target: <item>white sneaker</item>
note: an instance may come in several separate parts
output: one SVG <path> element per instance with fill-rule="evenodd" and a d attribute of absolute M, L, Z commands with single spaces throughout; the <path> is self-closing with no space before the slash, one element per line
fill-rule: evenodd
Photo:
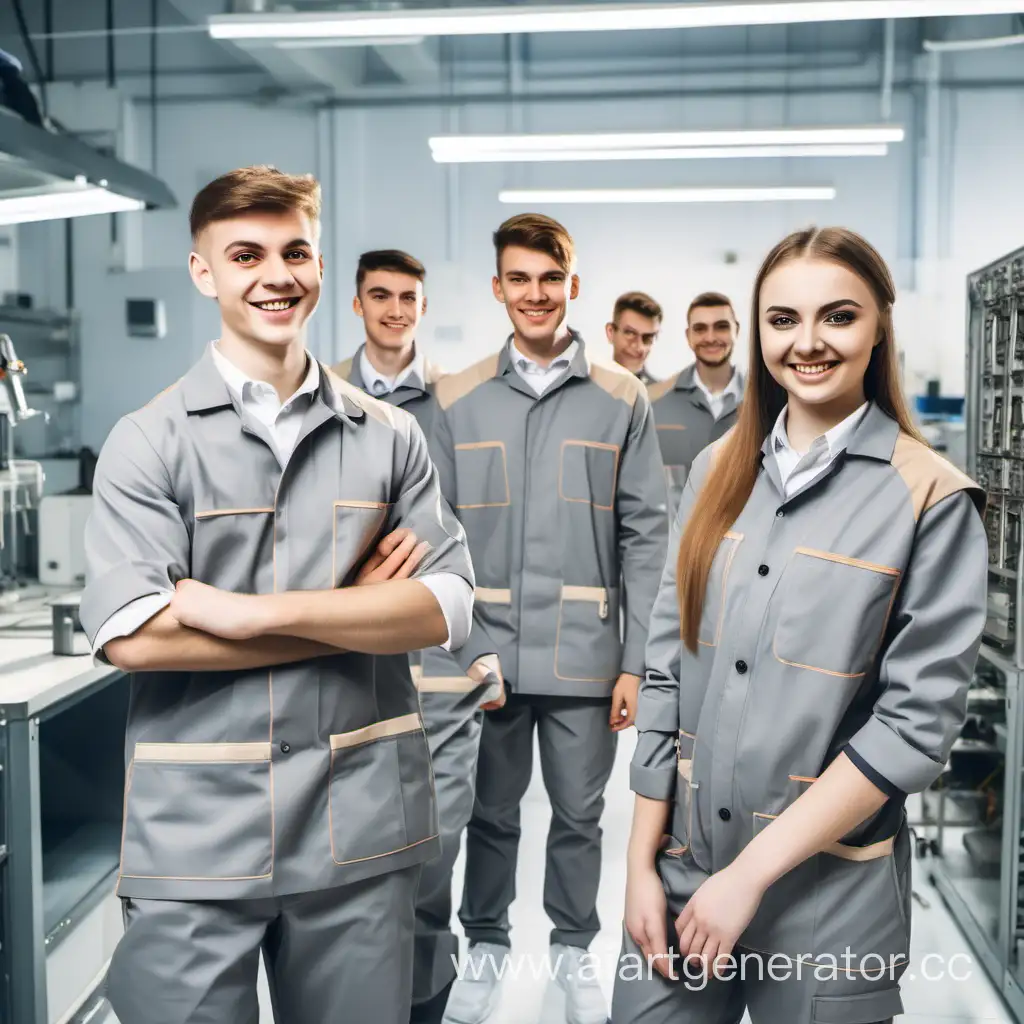
<path fill-rule="evenodd" d="M 565 992 L 566 1024 L 608 1024 L 608 1005 L 598 975 L 596 958 L 582 948 L 559 944 L 551 945 L 550 954 L 554 971 L 554 982 Z"/>
<path fill-rule="evenodd" d="M 443 1018 L 442 1024 L 484 1024 L 495 1010 L 499 1001 L 501 980 L 499 973 L 509 953 L 509 948 L 494 943 L 480 942 L 471 946 L 465 963 L 461 968 L 451 990 Z"/>

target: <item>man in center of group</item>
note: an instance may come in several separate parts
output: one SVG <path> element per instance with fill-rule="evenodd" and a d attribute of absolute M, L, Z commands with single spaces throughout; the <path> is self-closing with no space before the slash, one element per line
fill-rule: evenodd
<path fill-rule="evenodd" d="M 646 385 L 654 384 L 657 380 L 647 371 L 646 362 L 654 343 L 657 339 L 663 318 L 662 308 L 653 298 L 642 292 L 635 291 L 623 294 L 616 300 L 611 321 L 606 326 L 606 335 L 612 347 L 614 361 L 635 375 Z"/>
<path fill-rule="evenodd" d="M 614 762 L 617 734 L 633 722 L 651 610 L 666 555 L 668 524 L 657 442 L 645 386 L 621 367 L 601 367 L 588 359 L 581 336 L 567 326 L 567 305 L 579 292 L 573 243 L 563 226 L 545 216 L 526 214 L 508 220 L 494 235 L 497 264 L 492 290 L 512 321 L 512 335 L 495 355 L 437 383 L 439 413 L 431 449 L 442 485 L 466 531 L 476 574 L 474 628 L 457 657 L 471 676 L 488 666 L 503 676 L 507 702 L 484 716 L 473 815 L 467 830 L 465 885 L 459 917 L 470 943 L 470 963 L 452 989 L 444 1021 L 455 1024 L 486 1021 L 497 1005 L 499 973 L 510 945 L 508 911 L 514 897 L 521 803 L 531 778 L 534 729 L 538 734 L 542 771 L 552 810 L 544 885 L 544 906 L 553 923 L 551 959 L 555 980 L 565 993 L 570 1024 L 605 1024 L 608 1006 L 594 972 L 581 962 L 599 929 L 596 901 L 600 877 L 602 796 Z"/>
<path fill-rule="evenodd" d="M 718 292 L 705 292 L 695 298 L 688 309 L 686 336 L 696 362 L 675 376 L 651 386 L 649 392 L 668 486 L 670 514 L 673 518 L 691 465 L 700 451 L 725 434 L 736 422 L 744 386 L 743 376 L 733 363 L 732 358 L 739 327 L 730 299 Z"/>
<path fill-rule="evenodd" d="M 481 702 L 491 696 L 487 680 L 469 678 L 445 649 L 434 648 L 411 655 L 413 677 L 417 684 L 431 756 L 437 798 L 441 845 L 441 855 L 422 866 L 417 895 L 413 989 L 411 1024 L 435 1024 L 440 1020 L 455 973 L 453 958 L 458 959 L 458 941 L 450 926 L 452 911 L 452 875 L 463 832 L 472 812 L 476 763 L 484 708 L 496 705 Z M 416 339 L 427 305 L 424 289 L 426 270 L 420 261 L 400 250 L 381 250 L 362 254 L 357 265 L 354 311 L 363 321 L 366 340 L 353 357 L 333 368 L 341 378 L 389 404 L 403 407 L 415 417 L 429 438 L 438 407 L 434 389 L 441 372 L 427 360 Z"/>

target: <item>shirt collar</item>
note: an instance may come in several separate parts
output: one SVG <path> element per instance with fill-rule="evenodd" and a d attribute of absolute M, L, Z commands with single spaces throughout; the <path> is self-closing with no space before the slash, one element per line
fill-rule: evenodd
<path fill-rule="evenodd" d="M 867 411 L 869 403 L 865 402 L 858 409 L 825 433 L 815 438 L 806 454 L 814 452 L 827 452 L 829 458 L 832 458 L 845 448 L 851 436 Z M 789 442 L 786 426 L 788 404 L 780 412 L 773 429 L 771 437 L 772 451 L 776 453 L 787 452 L 797 455 Z"/>
<path fill-rule="evenodd" d="M 360 355 L 360 373 L 366 391 L 372 395 L 381 395 L 393 391 L 414 374 L 422 381 L 426 381 L 426 361 L 425 356 L 414 348 L 414 359 L 396 376 L 393 381 L 377 371 L 370 361 L 364 345 Z"/>
<path fill-rule="evenodd" d="M 270 393 L 277 394 L 268 382 L 254 380 L 220 352 L 216 342 L 211 342 L 210 348 L 213 361 L 231 392 L 242 402 L 258 388 L 269 389 Z M 320 375 L 318 362 L 307 353 L 308 369 L 304 380 L 297 391 L 285 401 L 290 401 L 301 395 L 315 393 L 319 387 Z"/>
<path fill-rule="evenodd" d="M 738 402 L 741 398 L 740 385 L 739 383 L 740 379 L 738 371 L 734 368 L 731 378 L 725 388 L 717 395 L 713 395 L 710 390 L 703 381 L 695 365 L 693 376 L 694 383 L 702 392 L 710 404 L 717 400 L 722 401 L 726 396 L 731 394 L 735 396 Z"/>
<path fill-rule="evenodd" d="M 545 373 L 571 365 L 579 347 L 578 341 L 573 337 L 568 347 L 560 354 L 546 367 L 542 366 L 534 360 L 521 352 L 515 343 L 514 338 L 510 339 L 509 346 L 510 357 L 517 368 L 530 373 Z"/>

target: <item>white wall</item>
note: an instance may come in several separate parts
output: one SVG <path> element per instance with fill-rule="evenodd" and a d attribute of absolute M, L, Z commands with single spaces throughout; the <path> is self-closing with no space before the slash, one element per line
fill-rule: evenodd
<path fill-rule="evenodd" d="M 836 184 L 840 197 L 831 203 L 695 206 L 569 206 L 540 208 L 565 223 L 577 243 L 582 287 L 571 320 L 597 348 L 605 349 L 603 328 L 616 295 L 635 287 L 652 293 L 667 309 L 663 333 L 652 361 L 663 373 L 687 360 L 682 335 L 688 303 L 697 292 L 711 288 L 732 294 L 742 321 L 748 321 L 749 285 L 764 254 L 790 230 L 812 223 L 842 223 L 863 232 L 897 265 L 913 244 L 902 205 L 911 194 L 911 147 L 898 148 L 886 158 L 849 160 L 672 162 L 618 164 L 435 165 L 430 158 L 427 137 L 452 130 L 444 109 L 383 109 L 335 112 L 336 154 L 345 186 L 338 193 L 361 197 L 339 209 L 332 233 L 342 270 L 337 287 L 350 290 L 349 266 L 362 248 L 404 246 L 427 264 L 432 326 L 461 327 L 462 343 L 436 343 L 437 356 L 446 364 L 463 365 L 497 347 L 506 330 L 503 311 L 490 294 L 494 261 L 490 235 L 502 220 L 520 210 L 498 203 L 498 192 L 506 187 L 727 184 Z M 675 126 L 742 123 L 747 100 L 725 99 L 702 102 L 699 110 L 678 109 L 679 104 L 562 104 L 524 107 L 523 124 L 526 131 L 589 131 L 624 125 L 639 130 Z M 781 100 L 762 103 L 756 113 L 758 123 L 860 123 L 877 119 L 878 96 L 866 94 L 827 101 L 807 96 L 783 109 Z M 506 131 L 506 112 L 498 106 L 477 106 L 460 111 L 459 132 L 490 133 Z M 359 341 L 354 321 L 341 339 L 341 352 L 348 352 Z"/>
<path fill-rule="evenodd" d="M 893 118 L 908 128 L 908 140 L 885 157 L 832 160 L 438 166 L 430 160 L 427 137 L 448 132 L 579 131 L 599 129 L 877 122 L 878 92 L 653 101 L 525 104 L 514 114 L 504 105 L 339 109 L 319 114 L 296 107 L 232 102 L 161 106 L 158 121 L 158 171 L 179 198 L 178 210 L 143 214 L 139 269 L 110 273 L 109 220 L 80 220 L 75 227 L 75 292 L 84 327 L 83 441 L 98 446 L 117 417 L 142 403 L 182 374 L 217 328 L 215 308 L 193 291 L 186 275 L 188 203 L 198 187 L 228 168 L 259 161 L 320 176 L 326 192 L 324 243 L 330 284 L 314 323 L 310 347 L 328 361 L 351 353 L 362 338 L 350 309 L 355 259 L 364 248 L 403 247 L 427 263 L 430 307 L 424 339 L 436 360 L 455 370 L 496 349 L 507 332 L 503 310 L 491 297 L 492 231 L 513 209 L 497 202 L 499 189 L 509 186 L 728 184 L 835 184 L 840 195 L 831 203 L 700 206 L 563 207 L 543 210 L 563 220 L 577 241 L 583 290 L 571 317 L 600 357 L 607 352 L 602 330 L 616 294 L 635 287 L 652 292 L 666 308 L 666 320 L 652 365 L 661 374 L 689 361 L 682 335 L 686 305 L 695 293 L 711 287 L 731 294 L 746 328 L 750 283 L 765 252 L 788 231 L 812 223 L 840 223 L 862 232 L 890 262 L 901 292 L 896 313 L 912 391 L 938 375 L 946 393 L 962 393 L 965 275 L 1024 242 L 1024 206 L 1019 201 L 1024 95 L 1021 90 L 944 91 L 939 242 L 922 265 L 919 144 L 924 119 L 909 92 L 897 92 Z M 62 225 L 39 225 L 22 229 L 20 287 L 36 293 L 39 304 L 63 304 Z M 124 326 L 124 298 L 131 295 L 163 297 L 168 307 L 169 335 L 161 341 L 129 339 Z M 138 163 L 148 159 L 147 110 L 138 109 Z"/>
<path fill-rule="evenodd" d="M 219 324 L 215 304 L 197 294 L 186 272 L 189 250 L 188 207 L 199 187 L 229 169 L 252 162 L 272 163 L 292 172 L 317 171 L 316 114 L 302 110 L 261 109 L 255 105 L 207 104 L 161 108 L 159 115 L 158 173 L 179 200 L 178 209 L 126 215 L 143 219 L 141 246 L 133 269 L 119 269 L 110 242 L 110 220 L 106 217 L 80 218 L 74 225 L 74 288 L 76 308 L 80 311 L 83 337 L 82 442 L 97 449 L 118 417 L 140 406 L 180 377 L 200 354 L 205 343 L 216 335 Z M 63 224 L 30 225 L 22 229 L 22 287 L 36 294 L 37 305 L 64 305 Z M 125 316 L 126 298 L 161 298 L 166 305 L 168 332 L 163 340 L 128 337 Z M 139 138 L 139 164 L 144 166 L 150 150 L 148 134 Z"/>

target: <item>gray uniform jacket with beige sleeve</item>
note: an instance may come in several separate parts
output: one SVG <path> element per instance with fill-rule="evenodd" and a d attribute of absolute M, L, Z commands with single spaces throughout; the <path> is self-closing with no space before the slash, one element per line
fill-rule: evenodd
<path fill-rule="evenodd" d="M 436 806 L 427 746 L 406 654 L 381 657 L 340 653 L 266 670 L 218 672 L 141 672 L 133 675 L 126 743 L 127 778 L 118 894 L 122 896 L 181 900 L 259 898 L 333 887 L 424 861 L 438 853 Z M 177 385 L 117 423 L 103 447 L 95 477 L 93 511 L 85 534 L 89 576 L 80 611 L 90 641 L 109 616 L 135 599 L 172 588 L 182 578 L 193 578 L 228 591 L 263 594 L 293 590 L 324 590 L 349 585 L 360 563 L 384 533 L 406 525 L 433 548 L 416 573 L 453 572 L 474 583 L 464 532 L 444 504 L 422 431 L 410 415 L 368 397 L 321 366 L 321 377 L 292 455 L 282 471 L 266 429 L 237 405 L 208 352 Z"/>
<path fill-rule="evenodd" d="M 513 366 L 508 346 L 473 367 L 439 380 L 436 393 L 441 411 L 431 449 L 445 491 L 466 531 L 477 579 L 472 632 L 457 656 L 464 669 L 483 654 L 497 654 L 512 692 L 602 697 L 610 694 L 622 671 L 642 676 L 648 622 L 666 552 L 668 521 L 656 436 L 644 385 L 625 369 L 592 364 L 578 335 L 579 346 L 572 362 L 539 398 Z"/>
<path fill-rule="evenodd" d="M 790 806 L 842 751 L 889 797 L 882 809 L 825 852 L 811 857 L 771 886 L 739 945 L 792 956 L 853 955 L 907 956 L 910 893 L 904 797 L 927 788 L 942 772 L 965 717 L 966 699 L 986 617 L 987 542 L 980 513 L 984 493 L 944 459 L 902 430 L 873 402 L 834 464 L 786 499 L 768 440 L 752 495 L 717 549 L 707 584 L 696 654 L 681 643 L 675 569 L 679 536 L 722 441 L 700 454 L 686 483 L 655 608 L 637 717 L 638 741 L 631 769 L 631 787 L 644 797 L 673 801 L 668 852 L 708 875 L 727 866 L 754 837 Z"/>

